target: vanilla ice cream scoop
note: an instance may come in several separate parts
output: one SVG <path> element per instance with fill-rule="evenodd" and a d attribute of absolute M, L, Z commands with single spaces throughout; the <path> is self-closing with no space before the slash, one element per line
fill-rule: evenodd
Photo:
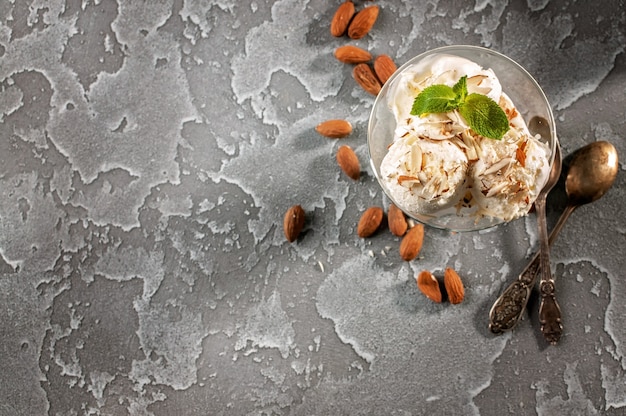
<path fill-rule="evenodd" d="M 389 149 L 389 153 L 385 159 L 388 162 L 381 165 L 381 174 L 389 191 L 397 204 L 409 213 L 435 214 L 439 211 L 453 206 L 458 203 L 468 174 L 468 163 L 465 153 L 457 146 L 449 141 L 435 141 L 420 139 L 415 136 L 409 136 L 396 140 Z"/>
<path fill-rule="evenodd" d="M 470 189 L 473 197 L 479 207 L 478 214 L 486 216 L 500 218 L 507 221 L 523 216 L 528 212 L 548 177 L 550 169 L 548 156 L 550 152 L 548 146 L 531 135 L 526 125 L 509 98 L 503 94 L 500 103 L 510 117 L 510 131 L 500 140 L 481 139 L 481 157 L 473 163 L 470 172 L 472 185 Z"/>
<path fill-rule="evenodd" d="M 502 142 L 491 140 L 482 140 L 482 147 L 483 157 L 473 164 L 470 173 L 472 186 L 470 188 L 471 194 L 479 208 L 477 214 L 486 216 L 499 218 L 509 221 L 527 214 L 546 180 L 549 173 L 549 165 L 546 159 L 546 149 L 544 144 L 534 140 L 529 136 L 522 136 L 516 141 L 507 142 L 505 137 Z"/>

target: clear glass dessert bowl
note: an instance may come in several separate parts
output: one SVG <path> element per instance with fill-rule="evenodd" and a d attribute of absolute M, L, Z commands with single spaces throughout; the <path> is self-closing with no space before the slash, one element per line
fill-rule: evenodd
<path fill-rule="evenodd" d="M 398 108 L 397 92 L 402 82 L 413 75 L 411 71 L 428 69 L 431 62 L 444 56 L 465 58 L 494 73 L 501 86 L 503 95 L 507 96 L 514 107 L 517 119 L 521 116 L 527 127 L 530 134 L 545 151 L 547 162 L 538 172 L 547 173 L 552 166 L 556 147 L 558 143 L 554 119 L 551 107 L 542 89 L 530 74 L 516 62 L 502 54 L 482 47 L 463 45 L 456 45 L 437 48 L 418 55 L 401 66 L 385 84 L 376 99 L 370 115 L 368 130 L 368 147 L 371 167 L 379 183 L 389 200 L 411 217 L 420 222 L 433 227 L 455 231 L 475 231 L 495 226 L 511 220 L 494 215 L 489 215 L 489 211 L 478 207 L 473 203 L 483 197 L 477 193 L 470 204 L 462 203 L 468 198 L 461 195 L 453 196 L 458 201 L 451 205 L 442 204 L 441 208 L 432 209 L 416 212 L 416 208 L 408 209 L 406 199 L 400 200 L 397 190 L 392 191 L 391 179 L 382 177 L 381 166 L 386 155 L 390 153 L 395 139 L 401 137 L 397 131 L 401 117 Z M 528 186 L 539 191 L 546 177 L 537 173 L 536 180 L 532 179 Z M 453 174 L 442 168 L 446 177 Z M 473 193 L 478 192 L 479 185 L 474 185 Z M 407 106 L 407 98 L 403 97 L 403 107 Z M 407 178 L 407 174 L 398 176 L 398 180 Z M 476 177 L 469 181 L 477 182 Z M 511 156 L 515 159 L 515 150 Z"/>

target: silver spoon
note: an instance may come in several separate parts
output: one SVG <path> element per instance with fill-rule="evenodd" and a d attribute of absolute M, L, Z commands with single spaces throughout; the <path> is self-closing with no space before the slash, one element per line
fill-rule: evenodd
<path fill-rule="evenodd" d="M 594 202 L 605 194 L 612 185 L 616 177 L 618 169 L 618 156 L 615 147 L 604 140 L 587 145 L 576 151 L 571 160 L 565 186 L 568 199 L 567 205 L 549 236 L 549 244 L 553 243 L 567 220 L 574 210 L 582 205 Z M 497 334 L 511 329 L 519 322 L 526 307 L 531 290 L 537 278 L 540 267 L 538 252 L 517 279 L 506 288 L 491 308 L 489 328 L 492 332 Z"/>
<path fill-rule="evenodd" d="M 557 142 L 555 150 L 555 155 L 553 164 L 548 178 L 544 186 L 540 192 L 534 203 L 537 217 L 540 245 L 540 263 L 541 277 L 540 286 L 542 295 L 539 314 L 542 332 L 549 343 L 556 344 L 560 338 L 563 329 L 560 317 L 560 308 L 554 295 L 555 285 L 551 272 L 550 259 L 550 250 L 546 216 L 546 204 L 547 196 L 557 182 L 561 174 L 562 162 L 560 146 Z"/>

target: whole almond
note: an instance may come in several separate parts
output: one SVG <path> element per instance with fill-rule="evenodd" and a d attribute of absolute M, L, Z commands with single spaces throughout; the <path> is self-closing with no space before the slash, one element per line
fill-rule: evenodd
<path fill-rule="evenodd" d="M 419 290 L 428 298 L 434 302 L 438 303 L 442 303 L 442 296 L 438 281 L 429 271 L 423 271 L 418 274 L 417 279 L 417 285 Z"/>
<path fill-rule="evenodd" d="M 460 277 L 456 271 L 449 267 L 444 270 L 444 286 L 446 290 L 450 303 L 455 304 L 461 303 L 464 298 L 464 287 Z"/>
<path fill-rule="evenodd" d="M 370 237 L 372 235 L 378 230 L 382 222 L 384 214 L 382 208 L 374 206 L 367 209 L 362 215 L 359 221 L 357 229 L 357 233 L 359 237 L 364 238 Z"/>
<path fill-rule="evenodd" d="M 353 39 L 360 39 L 367 35 L 373 26 L 378 16 L 379 12 L 379 6 L 376 5 L 372 6 L 366 7 L 357 13 L 356 14 L 350 23 L 348 27 L 348 36 Z"/>
<path fill-rule="evenodd" d="M 295 241 L 298 237 L 304 226 L 305 220 L 305 213 L 303 209 L 300 205 L 294 205 L 287 210 L 284 216 L 283 223 L 283 227 L 285 236 L 289 242 Z"/>
<path fill-rule="evenodd" d="M 388 210 L 388 225 L 391 232 L 398 237 L 402 237 L 407 232 L 408 226 L 404 212 L 398 208 L 395 204 L 391 203 Z"/>
<path fill-rule="evenodd" d="M 354 5 L 352 1 L 344 1 L 337 9 L 331 21 L 330 30 L 331 34 L 336 37 L 341 37 L 345 33 L 348 26 L 355 13 L 355 9 Z"/>
<path fill-rule="evenodd" d="M 353 77 L 360 86 L 367 92 L 375 96 L 380 92 L 382 86 L 380 82 L 374 73 L 369 65 L 365 63 L 360 63 L 355 66 L 353 70 Z"/>
<path fill-rule="evenodd" d="M 424 236 L 424 227 L 422 223 L 418 223 L 408 231 L 402 239 L 399 250 L 401 258 L 406 261 L 410 261 L 416 258 L 422 248 Z"/>
<path fill-rule="evenodd" d="M 366 50 L 356 46 L 350 45 L 345 45 L 337 48 L 334 53 L 335 57 L 341 62 L 351 64 L 355 64 L 367 62 L 372 59 L 372 55 Z"/>
<path fill-rule="evenodd" d="M 349 135 L 352 131 L 352 126 L 350 122 L 346 120 L 340 119 L 331 119 L 333 120 L 328 120 L 321 123 L 316 126 L 316 131 L 323 136 L 330 138 L 343 138 Z"/>
<path fill-rule="evenodd" d="M 360 164 L 358 158 L 352 148 L 346 145 L 339 147 L 337 152 L 336 157 L 337 162 L 343 171 L 346 175 L 354 180 L 358 180 L 360 177 Z"/>
<path fill-rule="evenodd" d="M 397 69 L 397 66 L 389 56 L 384 54 L 376 57 L 374 61 L 374 70 L 378 78 L 382 84 L 385 84 L 386 82 Z"/>

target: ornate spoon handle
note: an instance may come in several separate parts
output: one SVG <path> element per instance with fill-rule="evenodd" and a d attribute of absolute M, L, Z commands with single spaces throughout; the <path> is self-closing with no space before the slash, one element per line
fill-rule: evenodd
<path fill-rule="evenodd" d="M 540 266 L 539 255 L 537 252 L 524 270 L 502 293 L 495 302 L 490 311 L 490 316 L 489 329 L 494 333 L 498 334 L 511 329 L 516 325 L 521 318 L 526 307 L 530 293 L 537 279 Z"/>
<path fill-rule="evenodd" d="M 489 327 L 492 332 L 498 334 L 511 329 L 518 323 L 522 316 L 527 304 L 530 293 L 539 275 L 540 266 L 539 257 L 539 253 L 536 253 L 516 280 L 511 283 L 502 293 L 495 302 L 491 309 Z M 550 234 L 549 239 L 549 245 L 553 244 L 566 221 L 577 206 L 573 205 L 568 205 L 560 217 Z"/>
<path fill-rule="evenodd" d="M 561 321 L 561 311 L 554 293 L 555 289 L 554 281 L 552 279 L 546 280 L 542 280 L 540 284 L 541 301 L 539 309 L 539 319 L 541 326 L 541 330 L 546 340 L 553 345 L 557 344 L 562 334 L 563 328 Z"/>

